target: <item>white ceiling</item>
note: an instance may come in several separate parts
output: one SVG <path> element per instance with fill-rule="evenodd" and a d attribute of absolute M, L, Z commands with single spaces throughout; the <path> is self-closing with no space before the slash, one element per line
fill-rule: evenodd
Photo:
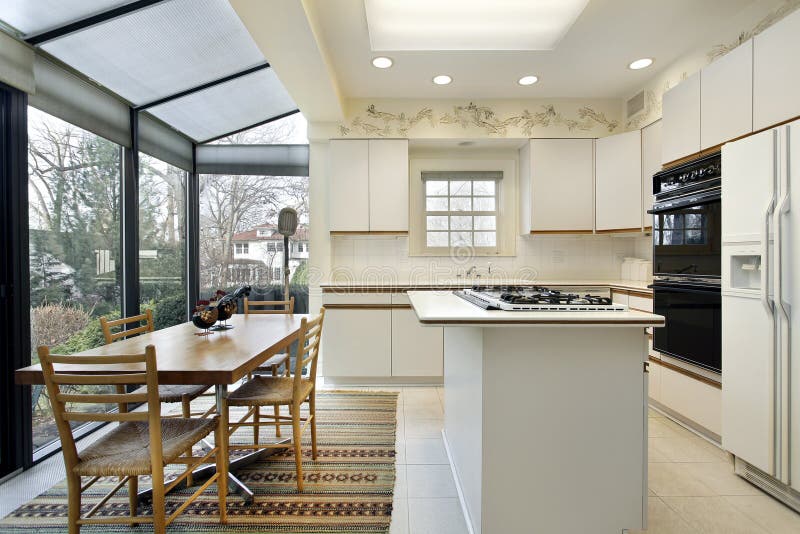
<path fill-rule="evenodd" d="M 733 19 L 745 11 L 766 14 L 783 0 L 592 0 L 553 51 L 429 51 L 374 53 L 371 49 L 364 0 L 303 0 L 308 16 L 318 21 L 315 36 L 332 72 L 342 96 L 346 98 L 499 98 L 582 97 L 613 98 L 626 97 L 676 59 L 717 37 L 727 39 L 748 28 L 732 28 Z M 629 61 L 642 57 L 654 57 L 657 63 L 653 67 L 639 71 L 628 70 Z M 394 67 L 385 70 L 373 68 L 370 60 L 378 54 L 393 57 Z M 539 75 L 540 83 L 527 87 L 518 86 L 517 80 L 525 74 Z M 454 80 L 450 86 L 436 86 L 430 82 L 436 74 L 449 74 Z"/>

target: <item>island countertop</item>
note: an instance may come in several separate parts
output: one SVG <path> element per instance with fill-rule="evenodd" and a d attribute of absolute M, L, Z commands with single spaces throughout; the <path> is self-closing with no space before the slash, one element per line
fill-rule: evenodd
<path fill-rule="evenodd" d="M 652 295 L 652 290 L 648 287 L 653 281 L 610 279 L 546 279 L 538 280 L 504 279 L 498 278 L 462 279 L 448 279 L 405 281 L 366 280 L 332 280 L 320 283 L 320 287 L 323 293 L 385 292 L 408 292 L 418 290 L 441 290 L 467 288 L 476 285 L 496 285 L 539 286 L 550 287 L 554 289 L 581 287 L 603 287 Z"/>
<path fill-rule="evenodd" d="M 408 291 L 408 297 L 421 324 L 445 326 L 452 325 L 497 326 L 508 325 L 533 326 L 537 325 L 550 326 L 581 326 L 660 327 L 664 325 L 664 316 L 635 310 L 623 311 L 550 312 L 536 311 L 525 312 L 517 311 L 485 310 L 460 298 L 449 291 Z"/>

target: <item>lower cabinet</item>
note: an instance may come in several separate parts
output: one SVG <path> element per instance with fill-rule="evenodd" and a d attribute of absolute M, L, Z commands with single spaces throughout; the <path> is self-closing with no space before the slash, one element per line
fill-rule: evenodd
<path fill-rule="evenodd" d="M 443 327 L 423 327 L 419 322 L 414 311 L 410 309 L 394 308 L 391 312 L 391 375 L 395 377 L 431 377 L 443 375 Z"/>
<path fill-rule="evenodd" d="M 392 368 L 391 345 L 392 310 L 386 309 L 330 309 L 326 309 L 324 332 L 322 340 L 323 375 L 328 376 L 355 377 L 390 377 Z"/>
<path fill-rule="evenodd" d="M 322 341 L 322 375 L 333 378 L 369 378 L 404 377 L 408 378 L 439 377 L 443 376 L 443 327 L 422 327 L 413 310 L 405 307 L 391 307 L 377 304 L 374 308 L 326 307 L 325 330 Z M 355 305 L 370 306 L 359 302 Z"/>

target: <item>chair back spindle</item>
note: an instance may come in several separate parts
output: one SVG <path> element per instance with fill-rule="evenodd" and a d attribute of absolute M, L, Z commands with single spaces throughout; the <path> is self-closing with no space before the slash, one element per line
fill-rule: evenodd
<path fill-rule="evenodd" d="M 317 364 L 320 344 L 324 319 L 325 309 L 321 308 L 318 316 L 311 320 L 304 318 L 302 320 L 297 344 L 294 375 L 294 393 L 298 395 L 301 390 L 300 385 L 302 378 L 302 371 L 310 362 L 309 379 L 315 385 L 316 380 Z"/>
<path fill-rule="evenodd" d="M 244 311 L 245 315 L 252 314 L 294 314 L 295 297 L 291 296 L 289 300 L 261 301 L 250 300 L 246 296 L 244 299 Z M 258 309 L 262 307 L 283 307 L 276 309 Z"/>
<path fill-rule="evenodd" d="M 104 317 L 99 318 L 106 344 L 110 344 L 119 339 L 123 339 L 144 333 L 154 331 L 154 323 L 152 310 L 148 309 L 142 314 L 130 317 L 113 320 L 109 320 Z M 126 328 L 132 324 L 138 325 L 133 328 Z M 120 327 L 119 331 L 111 332 L 116 327 Z"/>

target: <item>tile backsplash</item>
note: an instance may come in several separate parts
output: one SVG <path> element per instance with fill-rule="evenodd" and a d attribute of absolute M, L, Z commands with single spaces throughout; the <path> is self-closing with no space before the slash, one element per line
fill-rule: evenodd
<path fill-rule="evenodd" d="M 618 236 L 592 235 L 588 236 L 521 236 L 517 238 L 517 255 L 513 257 L 444 257 L 410 256 L 407 236 L 335 236 L 331 243 L 331 282 L 374 280 L 404 282 L 410 280 L 439 280 L 454 279 L 474 265 L 483 277 L 487 277 L 489 261 L 491 262 L 493 278 L 552 279 L 619 279 L 623 258 L 632 256 L 652 260 L 651 239 L 647 236 Z"/>

